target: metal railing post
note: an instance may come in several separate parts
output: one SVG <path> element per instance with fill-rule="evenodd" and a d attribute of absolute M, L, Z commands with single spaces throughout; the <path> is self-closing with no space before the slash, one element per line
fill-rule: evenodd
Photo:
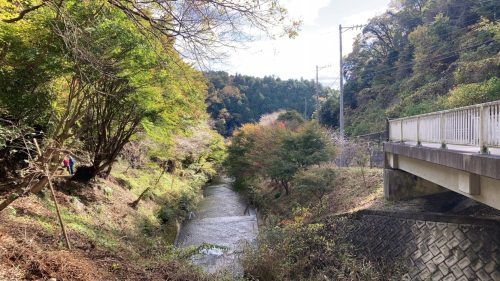
<path fill-rule="evenodd" d="M 417 145 L 419 146 L 421 145 L 420 136 L 420 117 L 417 117 L 417 129 L 416 133 L 417 135 L 416 139 L 417 141 Z"/>
<path fill-rule="evenodd" d="M 441 148 L 446 148 L 445 135 L 445 122 L 444 113 L 441 113 L 440 116 L 440 138 Z"/>
<path fill-rule="evenodd" d="M 404 142 L 403 133 L 403 120 L 400 120 L 400 142 L 402 143 Z"/>
<path fill-rule="evenodd" d="M 487 152 L 487 148 L 485 144 L 485 121 L 484 123 L 485 116 L 484 111 L 484 107 L 482 104 L 479 108 L 479 143 L 480 153 L 485 153 Z"/>

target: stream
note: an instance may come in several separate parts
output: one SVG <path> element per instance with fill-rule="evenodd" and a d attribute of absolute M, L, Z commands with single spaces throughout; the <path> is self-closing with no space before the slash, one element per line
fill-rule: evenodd
<path fill-rule="evenodd" d="M 177 247 L 199 246 L 205 243 L 218 246 L 202 250 L 191 258 L 192 262 L 200 267 L 207 272 L 212 273 L 226 271 L 233 275 L 243 275 L 243 270 L 239 260 L 239 256 L 247 244 L 255 242 L 258 232 L 258 227 L 255 209 L 249 208 L 242 196 L 231 189 L 231 181 L 227 178 L 221 178 L 219 183 L 208 186 L 204 189 L 204 198 L 198 207 L 191 219 L 184 223 L 178 235 L 176 243 Z"/>

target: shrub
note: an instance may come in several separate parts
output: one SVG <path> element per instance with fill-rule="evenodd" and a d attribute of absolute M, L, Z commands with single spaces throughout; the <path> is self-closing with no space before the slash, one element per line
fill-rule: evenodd
<path fill-rule="evenodd" d="M 282 221 L 280 226 L 271 227 L 261 230 L 256 246 L 246 250 L 242 261 L 245 271 L 246 277 L 251 280 L 389 280 L 400 280 L 401 272 L 399 265 L 394 263 L 386 265 L 381 262 L 372 262 L 366 259 L 358 258 L 353 255 L 352 248 L 345 237 L 345 232 L 341 227 L 337 227 L 337 222 L 317 223 L 308 223 L 304 215 L 300 215 L 292 220 Z"/>
<path fill-rule="evenodd" d="M 296 189 L 304 192 L 311 193 L 316 196 L 320 199 L 325 193 L 331 189 L 333 181 L 335 177 L 335 171 L 332 166 L 328 166 L 314 166 L 310 168 L 299 171 L 293 178 L 292 184 Z"/>
<path fill-rule="evenodd" d="M 271 179 L 280 183 L 286 194 L 289 194 L 289 184 L 295 173 L 301 169 L 329 160 L 334 154 L 333 146 L 324 129 L 314 123 L 308 122 L 296 128 L 291 128 L 279 121 L 270 125 L 246 125 L 233 136 L 228 151 L 228 156 L 225 163 L 231 176 L 236 178 L 236 186 L 249 186 L 253 179 L 260 177 Z"/>
<path fill-rule="evenodd" d="M 113 189 L 107 186 L 104 186 L 102 190 L 105 196 L 110 197 L 111 197 L 113 193 Z"/>
<path fill-rule="evenodd" d="M 285 125 L 290 128 L 296 128 L 305 122 L 301 114 L 294 110 L 290 110 L 285 112 L 278 115 L 277 121 L 285 122 L 284 123 Z"/>
<path fill-rule="evenodd" d="M 450 91 L 450 93 L 446 101 L 446 106 L 449 108 L 471 105 L 500 99 L 500 78 L 494 77 L 490 79 L 483 82 L 477 83 L 463 84 L 459 85 Z"/>
<path fill-rule="evenodd" d="M 170 223 L 174 218 L 175 220 L 175 213 L 173 209 L 168 206 L 165 205 L 161 207 L 156 216 L 160 223 L 164 225 Z"/>

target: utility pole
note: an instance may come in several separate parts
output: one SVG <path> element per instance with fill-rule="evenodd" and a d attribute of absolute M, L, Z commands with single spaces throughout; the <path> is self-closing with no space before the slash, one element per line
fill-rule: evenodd
<path fill-rule="evenodd" d="M 340 107 L 339 120 L 340 134 L 343 141 L 344 135 L 344 116 L 343 95 L 343 65 L 342 44 L 342 26 L 343 25 L 339 24 L 339 40 L 340 44 L 339 48 L 340 58 L 339 86 L 340 96 L 340 102 L 339 100 Z"/>
<path fill-rule="evenodd" d="M 340 134 L 342 142 L 343 142 L 345 136 L 344 133 L 344 101 L 343 88 L 344 90 L 343 83 L 343 65 L 342 42 L 342 32 L 344 31 L 356 29 L 361 28 L 364 26 L 362 25 L 356 25 L 352 26 L 344 27 L 343 28 L 341 24 L 339 24 L 339 44 L 340 62 L 339 85 L 340 97 L 339 101 L 340 105 L 339 120 L 339 124 Z M 341 153 L 340 160 L 341 166 L 343 166 L 343 153 Z"/>
<path fill-rule="evenodd" d="M 317 117 L 318 123 L 320 120 L 320 116 L 319 112 L 320 108 L 319 99 L 320 90 L 319 83 L 319 70 L 326 68 L 331 67 L 331 65 L 320 66 L 316 65 L 316 111 L 318 115 Z"/>
<path fill-rule="evenodd" d="M 305 101 L 304 108 L 304 120 L 307 120 L 307 97 L 304 97 L 304 103 Z"/>
<path fill-rule="evenodd" d="M 316 65 L 316 108 L 317 120 L 319 124 L 320 122 L 320 115 L 319 108 L 320 110 L 319 101 L 319 67 L 320 66 Z"/>

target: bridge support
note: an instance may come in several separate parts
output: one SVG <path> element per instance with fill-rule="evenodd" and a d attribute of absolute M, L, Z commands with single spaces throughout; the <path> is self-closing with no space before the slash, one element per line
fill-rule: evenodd
<path fill-rule="evenodd" d="M 419 177 L 404 171 L 390 168 L 384 168 L 384 195 L 387 200 L 398 200 L 418 197 L 445 192 L 449 191 L 448 190 L 438 185 Z"/>
<path fill-rule="evenodd" d="M 384 143 L 385 156 L 384 191 L 387 199 L 395 200 L 438 193 L 448 190 L 453 191 L 500 210 L 500 157 L 497 156 L 463 152 L 394 143 Z"/>

